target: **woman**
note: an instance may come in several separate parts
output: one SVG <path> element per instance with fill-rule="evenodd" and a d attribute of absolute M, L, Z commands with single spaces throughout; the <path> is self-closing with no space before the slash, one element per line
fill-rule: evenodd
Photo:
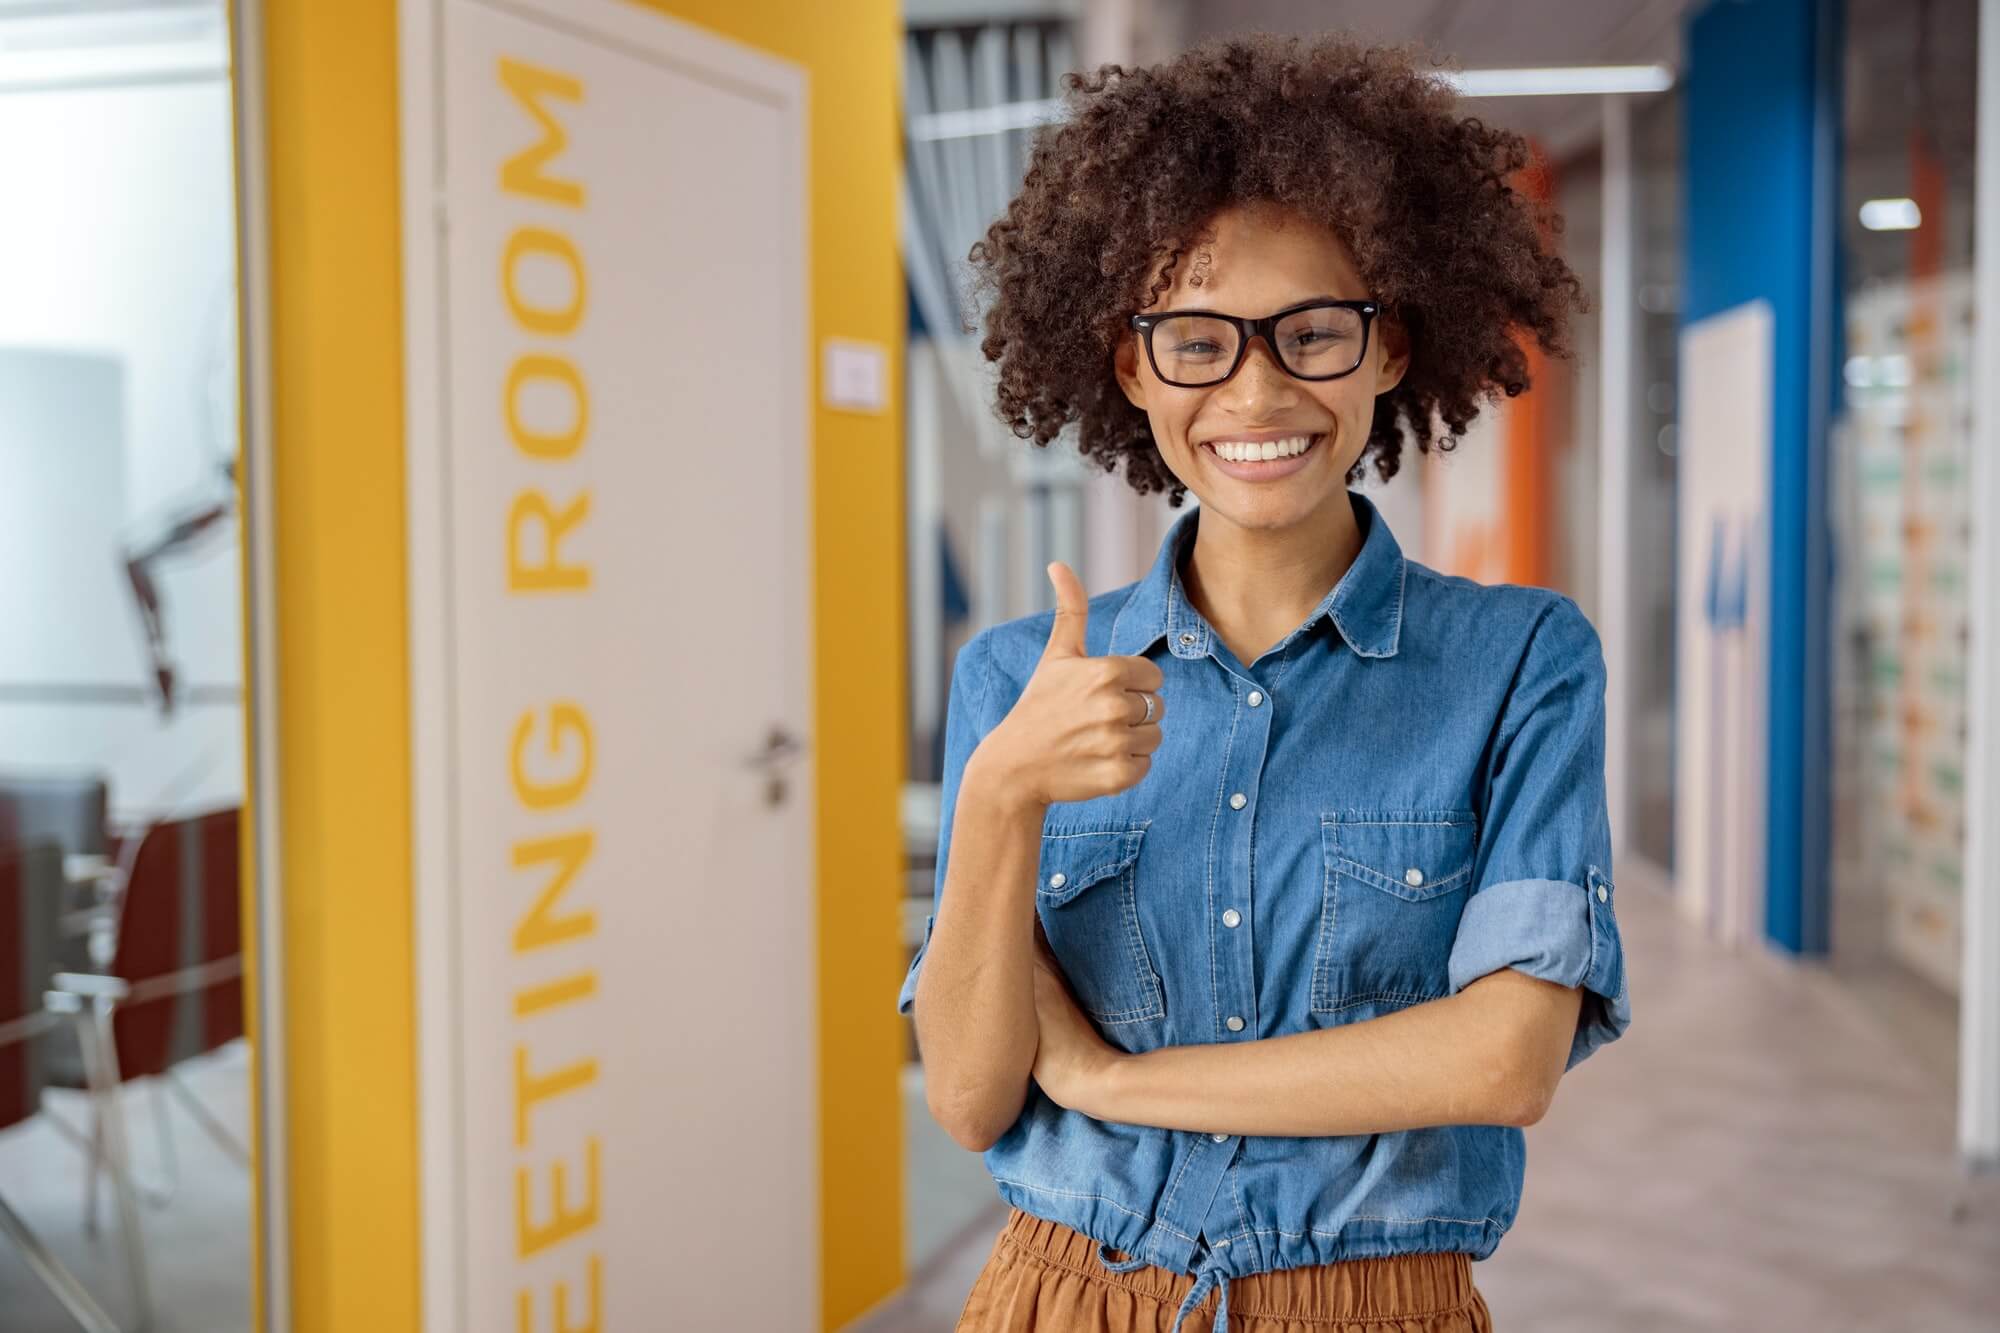
<path fill-rule="evenodd" d="M 997 293 L 983 350 L 999 364 L 999 408 L 1040 445 L 1074 421 L 1082 452 L 1144 491 L 1196 494 L 1139 582 L 1089 598 L 1066 565 L 1050 566 L 1058 609 L 984 630 L 959 653 L 948 703 L 936 904 L 898 1002 L 915 1011 L 932 1114 L 985 1162 L 1012 1210 L 957 1325 L 962 1330 L 1175 1330 L 1213 1300 L 1215 1329 L 1433 1332 L 1491 1327 L 1469 1265 L 1493 1251 L 1518 1209 L 1526 1127 L 1541 1117 L 1562 1074 L 1630 1021 L 1611 887 L 1603 773 L 1603 662 L 1593 627 L 1563 595 L 1443 576 L 1405 558 L 1375 507 L 1347 484 L 1396 472 L 1404 446 L 1449 449 L 1486 398 L 1526 388 L 1524 338 L 1559 356 L 1578 281 L 1538 240 L 1538 218 L 1508 180 L 1527 160 L 1520 139 L 1456 115 L 1449 92 L 1393 51 L 1265 38 L 1209 43 L 1162 67 L 1071 76 L 1068 122 L 1039 136 L 1022 191 L 971 255 Z"/>

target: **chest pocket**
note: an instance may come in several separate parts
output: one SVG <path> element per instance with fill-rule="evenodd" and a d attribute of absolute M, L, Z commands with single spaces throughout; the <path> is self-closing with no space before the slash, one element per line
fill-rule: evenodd
<path fill-rule="evenodd" d="M 1320 818 L 1324 873 L 1321 921 L 1313 974 L 1311 1006 L 1313 1012 L 1345 1023 L 1448 994 L 1448 963 L 1460 919 L 1470 891 L 1477 829 L 1472 812 L 1329 813 Z"/>
<path fill-rule="evenodd" d="M 1136 893 L 1136 869 L 1146 823 L 1100 828 L 1044 827 L 1036 903 L 1043 929 L 1080 1006 L 1100 1025 L 1135 1023 L 1164 1017 L 1163 988 L 1141 934 Z"/>

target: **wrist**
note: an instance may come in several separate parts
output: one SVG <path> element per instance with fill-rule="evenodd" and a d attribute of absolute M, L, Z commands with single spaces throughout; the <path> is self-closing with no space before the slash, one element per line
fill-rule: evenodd
<path fill-rule="evenodd" d="M 1124 1108 L 1129 1105 L 1128 1088 L 1141 1057 L 1106 1045 L 1098 1057 L 1087 1081 L 1089 1106 L 1084 1112 L 1097 1120 L 1120 1122 L 1129 1120 Z"/>
<path fill-rule="evenodd" d="M 961 778 L 958 799 L 961 804 L 970 801 L 1006 815 L 1025 818 L 1032 815 L 1038 824 L 1047 811 L 1049 803 L 1036 793 L 1017 768 L 1008 763 L 1005 756 L 982 743 L 968 758 Z"/>

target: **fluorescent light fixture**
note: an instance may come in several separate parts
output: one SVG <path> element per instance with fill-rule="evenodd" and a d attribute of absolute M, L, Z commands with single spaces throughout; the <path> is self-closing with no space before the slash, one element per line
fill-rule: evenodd
<path fill-rule="evenodd" d="M 982 136 L 1029 128 L 1063 118 L 1063 104 L 1059 98 L 1005 103 L 971 110 L 939 111 L 911 118 L 908 127 L 909 138 L 918 142 Z"/>
<path fill-rule="evenodd" d="M 1436 76 L 1464 97 L 1496 97 L 1568 95 L 1610 95 L 1660 92 L 1671 88 L 1676 80 L 1672 68 L 1663 64 L 1640 65 L 1468 69 L 1461 72 L 1440 71 Z"/>
<path fill-rule="evenodd" d="M 1483 98 L 1546 95 L 1609 95 L 1660 92 L 1673 87 L 1676 75 L 1668 65 L 1652 65 L 1477 69 L 1459 72 L 1441 71 L 1434 75 L 1462 96 Z M 985 136 L 1026 129 L 1062 119 L 1065 107 L 1059 98 L 1004 103 L 970 110 L 937 111 L 909 119 L 908 138 L 921 142 Z"/>
<path fill-rule="evenodd" d="M 223 0 L 176 0 L 140 5 L 105 0 L 101 4 L 47 5 L 13 9 L 0 0 L 0 93 L 225 79 L 229 69 L 229 37 Z"/>
<path fill-rule="evenodd" d="M 1870 199 L 1860 206 L 1859 219 L 1862 226 L 1870 231 L 1891 231 L 1912 230 L 1920 227 L 1922 221 L 1919 206 L 1910 197 Z"/>

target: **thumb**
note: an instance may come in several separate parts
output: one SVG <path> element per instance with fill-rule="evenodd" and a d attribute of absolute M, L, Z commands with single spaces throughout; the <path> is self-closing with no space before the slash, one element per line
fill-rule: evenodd
<path fill-rule="evenodd" d="M 1046 568 L 1056 594 L 1057 604 L 1055 616 L 1043 658 L 1081 656 L 1086 654 L 1087 595 L 1081 582 L 1073 571 L 1063 562 L 1055 561 Z"/>

